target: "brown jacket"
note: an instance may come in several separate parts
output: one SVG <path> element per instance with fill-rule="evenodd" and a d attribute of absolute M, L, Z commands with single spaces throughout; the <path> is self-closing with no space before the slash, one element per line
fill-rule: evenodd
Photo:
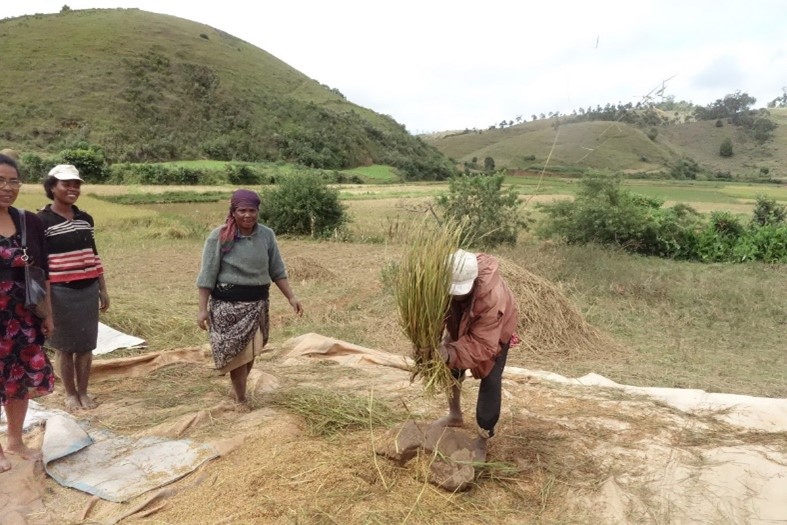
<path fill-rule="evenodd" d="M 500 350 L 500 343 L 509 343 L 517 324 L 517 309 L 515 299 L 499 272 L 499 264 L 496 258 L 483 253 L 477 253 L 478 273 L 471 297 L 464 306 L 453 304 L 446 317 L 446 347 L 449 356 L 448 367 L 471 370 L 472 376 L 478 379 L 486 377 L 494 366 L 494 361 Z"/>

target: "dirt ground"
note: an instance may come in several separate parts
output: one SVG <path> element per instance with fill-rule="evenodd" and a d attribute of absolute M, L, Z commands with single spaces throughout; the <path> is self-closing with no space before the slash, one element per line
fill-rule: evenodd
<path fill-rule="evenodd" d="M 425 472 L 432 457 L 419 457 L 400 467 L 374 452 L 376 443 L 401 420 L 427 421 L 443 415 L 443 400 L 422 398 L 420 384 L 410 384 L 408 371 L 396 365 L 402 358 L 373 349 L 345 351 L 340 340 L 333 346 L 295 352 L 291 341 L 270 347 L 257 362 L 252 376 L 252 411 L 239 413 L 228 401 L 228 380 L 213 373 L 206 347 L 183 349 L 150 359 L 127 358 L 102 360 L 93 377 L 99 408 L 74 414 L 89 424 L 129 435 L 154 435 L 213 443 L 222 455 L 174 483 L 124 504 L 108 503 L 74 489 L 62 487 L 37 469 L 26 478 L 38 488 L 38 500 L 29 502 L 26 523 L 116 523 L 120 521 L 162 524 L 277 523 L 455 523 L 461 519 L 479 523 L 779 523 L 787 518 L 787 434 L 737 427 L 724 421 L 724 411 L 683 412 L 655 399 L 605 388 L 567 384 L 540 373 L 514 369 L 505 376 L 503 411 L 497 435 L 491 440 L 486 464 L 476 465 L 476 480 L 467 492 L 450 494 L 429 483 Z M 396 417 L 387 425 L 341 430 L 330 435 L 314 435 L 306 419 L 280 407 L 277 396 L 305 388 L 368 398 L 386 405 Z M 466 433 L 473 434 L 472 418 L 477 381 L 465 382 Z M 47 406 L 62 407 L 61 391 L 42 400 Z M 34 443 L 43 432 L 38 428 L 30 436 Z M 13 468 L 23 472 L 25 465 L 16 461 Z"/>

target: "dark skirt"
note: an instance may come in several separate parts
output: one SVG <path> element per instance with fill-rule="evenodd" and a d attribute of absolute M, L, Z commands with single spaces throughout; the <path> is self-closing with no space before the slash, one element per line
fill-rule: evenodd
<path fill-rule="evenodd" d="M 59 351 L 70 353 L 81 353 L 92 352 L 97 346 L 99 314 L 99 284 L 97 280 L 85 288 L 73 288 L 63 285 L 51 284 L 53 318 L 55 326 L 54 334 L 47 342 L 48 346 Z"/>

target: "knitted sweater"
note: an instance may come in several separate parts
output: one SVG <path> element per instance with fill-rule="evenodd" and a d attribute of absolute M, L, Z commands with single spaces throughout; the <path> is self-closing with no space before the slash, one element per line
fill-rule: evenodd
<path fill-rule="evenodd" d="M 198 288 L 214 289 L 217 283 L 227 283 L 239 285 L 264 285 L 287 277 L 285 265 L 281 257 L 273 230 L 261 224 L 257 224 L 251 235 L 247 237 L 242 236 L 235 239 L 232 250 L 227 253 L 221 254 L 219 238 L 222 227 L 214 229 L 207 238 L 203 249 L 201 269 L 196 282 Z"/>

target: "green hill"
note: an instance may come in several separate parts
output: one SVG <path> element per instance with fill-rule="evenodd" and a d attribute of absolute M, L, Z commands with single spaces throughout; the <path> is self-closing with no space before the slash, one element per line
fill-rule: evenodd
<path fill-rule="evenodd" d="M 778 125 L 772 139 L 760 145 L 754 140 L 749 132 L 725 122 L 718 128 L 715 121 L 677 122 L 673 121 L 656 126 L 645 127 L 622 122 L 606 121 L 557 122 L 552 118 L 481 131 L 446 132 L 425 136 L 423 139 L 459 164 L 476 162 L 482 168 L 486 157 L 492 157 L 496 167 L 514 170 L 540 170 L 549 158 L 548 166 L 557 171 L 564 169 L 580 171 L 587 168 L 604 169 L 629 173 L 647 173 L 666 172 L 682 158 L 692 159 L 707 173 L 729 172 L 732 176 L 743 176 L 760 172 L 760 168 L 766 168 L 772 177 L 786 177 L 787 172 L 787 108 L 770 109 L 769 118 Z M 733 141 L 734 153 L 731 157 L 722 157 L 719 153 L 721 141 L 728 137 Z"/>
<path fill-rule="evenodd" d="M 111 162 L 192 159 L 267 161 L 283 160 L 321 168 L 337 169 L 385 163 L 400 168 L 408 178 L 440 179 L 451 173 L 451 167 L 439 153 L 392 119 L 347 101 L 342 94 L 306 76 L 259 48 L 214 28 L 175 17 L 131 9 L 106 9 L 61 12 L 53 15 L 34 15 L 0 20 L 0 54 L 4 68 L 0 80 L 0 93 L 5 109 L 0 115 L 0 144 L 25 152 L 52 154 L 81 141 L 101 146 Z"/>

